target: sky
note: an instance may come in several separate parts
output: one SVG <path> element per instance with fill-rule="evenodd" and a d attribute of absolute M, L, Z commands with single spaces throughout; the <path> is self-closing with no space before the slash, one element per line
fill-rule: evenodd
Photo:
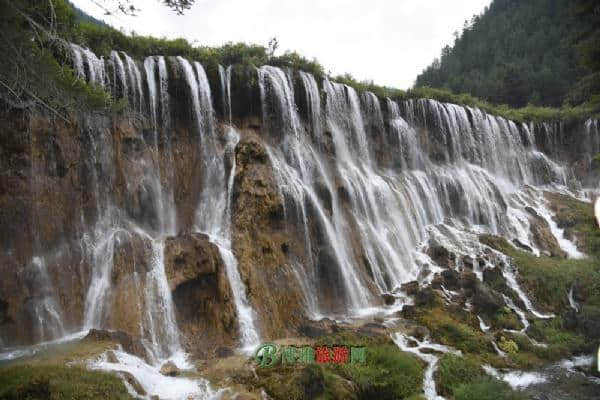
<path fill-rule="evenodd" d="M 115 9 L 118 0 L 71 0 L 80 8 L 91 15 L 127 32 L 134 30 L 136 34 L 172 38 L 182 37 L 197 45 L 218 46 L 228 42 L 242 42 L 266 45 L 273 36 L 279 41 L 278 55 L 288 50 L 294 50 L 306 57 L 315 58 L 333 75 L 349 73 L 359 80 L 372 80 L 375 84 L 404 89 L 412 86 L 418 74 L 440 54 L 442 47 L 454 41 L 453 32 L 461 30 L 465 19 L 471 19 L 472 15 L 481 13 L 491 0 L 244 0 L 198 0 L 183 16 L 179 16 L 156 0 L 131 0 L 140 10 L 134 18 L 117 13 L 107 16 L 98 3 L 111 10 Z"/>

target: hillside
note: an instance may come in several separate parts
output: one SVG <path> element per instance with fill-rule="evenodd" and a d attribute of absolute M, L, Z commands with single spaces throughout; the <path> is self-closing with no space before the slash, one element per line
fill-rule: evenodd
<path fill-rule="evenodd" d="M 73 12 L 75 13 L 76 20 L 80 22 L 94 24 L 106 27 L 108 27 L 108 26 L 105 22 L 93 17 L 82 10 L 69 1 L 66 2 L 73 8 Z"/>
<path fill-rule="evenodd" d="M 530 104 L 558 107 L 566 103 L 580 104 L 599 92 L 597 43 L 597 30 L 599 14 L 597 5 L 594 1 L 548 0 L 519 1 L 515 0 L 495 0 L 479 15 L 475 15 L 470 21 L 466 21 L 461 33 L 455 32 L 456 38 L 452 47 L 448 46 L 443 48 L 439 59 L 435 59 L 416 79 L 415 87 L 430 87 L 447 88 L 457 93 L 465 92 L 493 103 L 521 107 Z"/>

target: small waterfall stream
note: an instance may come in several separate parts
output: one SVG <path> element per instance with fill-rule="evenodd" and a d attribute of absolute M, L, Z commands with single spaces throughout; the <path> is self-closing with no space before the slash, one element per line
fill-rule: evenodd
<path fill-rule="evenodd" d="M 253 310 L 246 296 L 246 289 L 239 274 L 237 262 L 231 248 L 231 197 L 235 172 L 235 159 L 231 163 L 231 171 L 225 171 L 225 157 L 232 154 L 239 138 L 232 125 L 227 126 L 225 147 L 221 147 L 217 137 L 210 87 L 204 70 L 198 62 L 194 64 L 195 74 L 190 64 L 184 59 L 179 59 L 185 73 L 188 86 L 192 90 L 197 121 L 204 121 L 199 124 L 202 159 L 204 164 L 203 187 L 200 197 L 200 202 L 196 212 L 196 229 L 208 235 L 210 239 L 218 248 L 225 266 L 231 287 L 237 312 L 240 329 L 240 337 L 243 350 L 251 353 L 259 343 L 259 335 L 254 322 L 255 318 Z M 228 88 L 230 84 L 225 81 L 223 87 Z M 226 107 L 230 109 L 230 103 Z"/>

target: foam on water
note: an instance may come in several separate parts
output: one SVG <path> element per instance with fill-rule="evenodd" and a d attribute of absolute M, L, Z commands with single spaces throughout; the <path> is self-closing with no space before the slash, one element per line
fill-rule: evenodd
<path fill-rule="evenodd" d="M 160 374 L 160 365 L 149 365 L 144 360 L 122 351 L 117 350 L 113 351 L 119 363 L 112 363 L 107 361 L 106 353 L 97 360 L 89 361 L 87 365 L 91 369 L 96 369 L 108 371 L 124 371 L 133 375 L 147 393 L 146 397 L 157 396 L 161 399 L 170 400 L 212 400 L 220 399 L 227 389 L 214 390 L 208 381 L 202 378 L 194 379 L 179 377 L 171 377 Z M 138 397 L 140 396 L 129 386 L 127 387 L 133 396 Z"/>
<path fill-rule="evenodd" d="M 494 377 L 502 380 L 508 383 L 513 389 L 520 390 L 532 385 L 534 385 L 546 382 L 548 378 L 544 374 L 537 372 L 515 371 L 501 372 L 494 368 L 488 365 L 482 365 L 485 372 Z"/>

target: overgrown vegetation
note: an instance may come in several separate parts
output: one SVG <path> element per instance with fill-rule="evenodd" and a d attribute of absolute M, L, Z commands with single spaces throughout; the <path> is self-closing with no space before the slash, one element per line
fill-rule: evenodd
<path fill-rule="evenodd" d="M 401 351 L 387 335 L 368 336 L 349 331 L 341 331 L 336 334 L 319 338 L 314 345 L 328 345 L 331 349 L 334 345 L 355 346 L 365 346 L 367 351 L 365 364 L 335 364 L 279 365 L 275 368 L 257 369 L 257 379 L 246 383 L 256 387 L 264 387 L 268 394 L 275 399 L 371 399 L 376 398 L 380 399 L 419 398 L 422 388 L 424 362 L 412 355 Z"/>
<path fill-rule="evenodd" d="M 569 121 L 584 120 L 591 117 L 596 118 L 600 117 L 600 101 L 592 101 L 575 106 L 566 105 L 559 108 L 530 105 L 519 108 L 514 108 L 505 104 L 497 105 L 473 96 L 467 93 L 457 94 L 446 88 L 417 87 L 412 89 L 407 90 L 405 94 L 397 97 L 398 100 L 409 98 L 427 98 L 435 100 L 478 108 L 490 114 L 500 116 L 512 120 L 520 122 L 533 121 L 549 121 L 558 120 Z"/>
<path fill-rule="evenodd" d="M 523 400 L 527 397 L 518 392 L 511 390 L 510 386 L 506 383 L 490 377 L 485 377 L 483 376 L 473 382 L 459 385 L 454 391 L 454 400 Z"/>
<path fill-rule="evenodd" d="M 454 391 L 461 385 L 471 383 L 485 375 L 485 373 L 478 362 L 467 356 L 458 356 L 448 353 L 440 357 L 437 373 L 437 389 L 441 396 L 450 396 L 454 395 Z"/>
<path fill-rule="evenodd" d="M 81 367 L 26 365 L 22 365 L 9 368 L 0 368 L 0 400 L 42 399 L 128 399 L 132 399 L 120 378 L 113 374 L 97 371 L 89 371 Z"/>
<path fill-rule="evenodd" d="M 71 68 L 58 61 L 65 59 L 69 51 L 68 44 L 63 38 L 68 37 L 76 25 L 74 12 L 70 6 L 63 1 L 39 2 L 22 0 L 13 2 L 1 0 L 0 5 L 0 74 L 0 100 L 9 106 L 24 109 L 35 107 L 40 107 L 57 117 L 67 121 L 70 112 L 84 109 L 105 111 L 122 107 L 119 102 L 114 102 L 108 94 L 100 88 L 87 84 L 76 78 Z"/>

